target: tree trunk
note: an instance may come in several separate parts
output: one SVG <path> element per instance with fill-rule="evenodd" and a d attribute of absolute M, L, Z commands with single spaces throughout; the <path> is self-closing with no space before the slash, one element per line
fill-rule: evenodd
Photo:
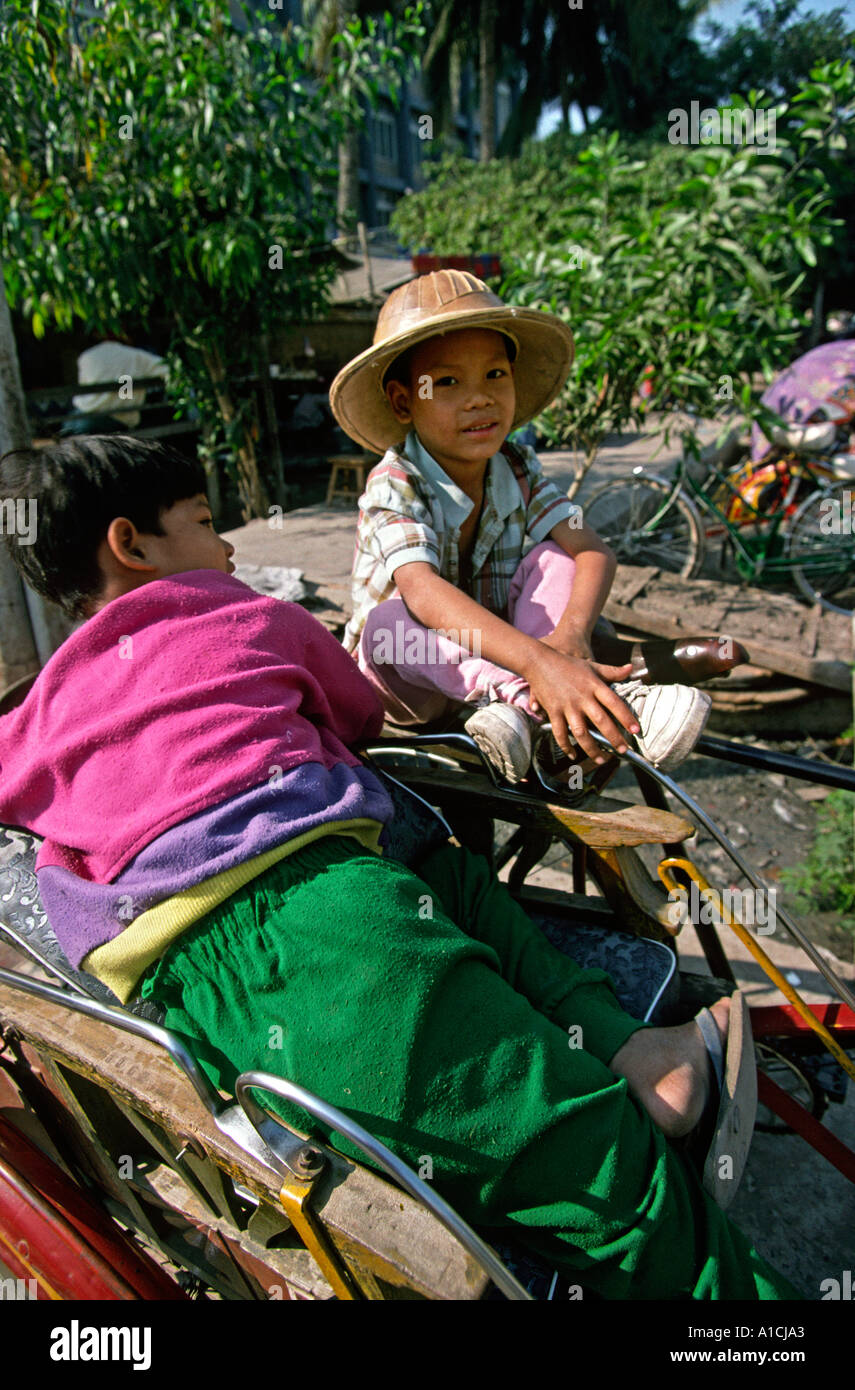
<path fill-rule="evenodd" d="M 570 88 L 566 81 L 561 82 L 560 98 L 562 117 L 562 128 L 565 134 L 570 134 Z"/>
<path fill-rule="evenodd" d="M 567 490 L 567 496 L 571 501 L 576 497 L 588 473 L 596 460 L 602 441 L 602 436 L 595 439 L 585 439 L 581 440 L 584 457 L 580 467 L 576 462 L 575 454 L 577 442 L 574 438 L 574 476 Z"/>
<path fill-rule="evenodd" d="M 480 95 L 480 160 L 485 161 L 494 158 L 496 149 L 496 113 L 495 92 L 497 76 L 496 41 L 496 28 L 498 16 L 498 0 L 481 0 L 480 18 L 479 65 Z"/>
<path fill-rule="evenodd" d="M 284 464 L 280 443 L 276 410 L 270 375 L 270 352 L 269 337 L 267 333 L 259 333 L 259 340 L 258 366 L 260 393 L 263 411 L 265 437 L 275 480 L 276 499 L 279 505 L 285 506 Z"/>
<path fill-rule="evenodd" d="M 0 691 L 39 669 L 40 663 L 26 602 L 24 585 L 12 561 L 5 542 L 0 542 Z M 31 443 L 16 348 L 5 291 L 2 262 L 0 260 L 0 454 L 16 448 L 26 448 Z M 4 491 L 0 479 L 0 501 Z"/>
<path fill-rule="evenodd" d="M 237 447 L 238 487 L 242 518 L 245 524 L 255 517 L 268 516 L 268 501 L 262 480 L 259 472 L 254 442 L 251 434 L 244 430 L 241 444 Z M 228 388 L 220 354 L 215 346 L 202 349 L 203 359 L 208 370 L 222 418 L 227 426 L 234 425 L 236 413 Z"/>
<path fill-rule="evenodd" d="M 338 170 L 337 222 L 341 231 L 352 230 L 353 225 L 360 217 L 359 142 L 358 132 L 354 129 L 347 132 L 345 139 L 338 145 Z"/>
<path fill-rule="evenodd" d="M 821 280 L 817 285 L 814 293 L 812 322 L 807 346 L 811 349 L 818 346 L 824 334 L 825 328 L 824 298 L 825 292 L 825 281 Z"/>
<path fill-rule="evenodd" d="M 206 474 L 206 490 L 215 524 L 215 529 L 219 529 L 223 514 L 219 466 L 215 434 L 215 430 L 202 424 L 202 446 L 200 450 L 200 454 Z"/>

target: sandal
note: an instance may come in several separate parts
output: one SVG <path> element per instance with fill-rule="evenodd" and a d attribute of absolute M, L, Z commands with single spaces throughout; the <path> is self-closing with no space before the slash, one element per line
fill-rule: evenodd
<path fill-rule="evenodd" d="M 703 1008 L 695 1017 L 709 1055 L 712 1085 L 706 1108 L 688 1146 L 689 1154 L 702 1170 L 703 1187 L 723 1210 L 731 1205 L 744 1172 L 750 1147 L 757 1107 L 757 1075 L 752 1033 L 747 1001 L 742 991 L 736 990 L 731 997 L 731 1009 L 725 1054 L 717 1026 L 709 1009 Z"/>

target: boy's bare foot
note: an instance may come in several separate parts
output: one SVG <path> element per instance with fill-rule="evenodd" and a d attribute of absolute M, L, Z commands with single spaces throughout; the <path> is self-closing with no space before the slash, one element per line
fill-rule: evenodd
<path fill-rule="evenodd" d="M 633 1094 L 644 1106 L 653 1121 L 670 1138 L 679 1138 L 689 1133 L 700 1120 L 710 1092 L 710 1059 L 697 1023 L 693 1021 L 674 1027 L 639 1029 L 608 1063 L 615 1074 L 626 1079 Z M 728 1030 L 730 998 L 722 998 L 710 1008 L 724 1045 Z"/>

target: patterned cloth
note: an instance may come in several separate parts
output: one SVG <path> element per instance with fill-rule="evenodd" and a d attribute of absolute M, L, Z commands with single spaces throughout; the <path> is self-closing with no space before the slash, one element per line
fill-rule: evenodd
<path fill-rule="evenodd" d="M 801 356 L 773 381 L 761 398 L 762 402 L 787 420 L 799 426 L 833 419 L 842 423 L 855 417 L 855 340 L 843 340 L 822 345 Z M 758 463 L 773 447 L 756 423 L 752 427 L 752 459 Z"/>
<path fill-rule="evenodd" d="M 487 466 L 483 509 L 471 557 L 471 580 L 462 579 L 458 545 L 460 529 L 475 504 L 446 474 L 411 431 L 401 451 L 390 449 L 369 475 L 360 503 L 357 539 L 352 575 L 354 613 L 345 631 L 344 646 L 354 652 L 369 612 L 379 603 L 398 594 L 393 575 L 400 565 L 420 561 L 433 565 L 444 579 L 464 590 L 490 611 L 506 619 L 511 581 L 525 553 L 532 545 L 547 539 L 555 525 L 581 512 L 544 474 L 533 449 L 505 442 Z"/>

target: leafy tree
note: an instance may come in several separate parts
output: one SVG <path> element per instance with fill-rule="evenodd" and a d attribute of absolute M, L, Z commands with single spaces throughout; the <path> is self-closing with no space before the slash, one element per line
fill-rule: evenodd
<path fill-rule="evenodd" d="M 731 93 L 761 86 L 777 98 L 786 97 L 806 81 L 812 68 L 818 65 L 855 58 L 855 31 L 847 24 L 845 7 L 841 7 L 822 14 L 800 14 L 800 0 L 774 0 L 768 5 L 759 0 L 752 10 L 753 24 L 742 22 L 730 32 L 710 16 L 705 22 L 718 81 L 717 97 L 724 99 Z"/>
<path fill-rule="evenodd" d="M 400 17 L 405 8 L 400 0 L 340 0 L 303 0 L 303 13 L 311 35 L 312 64 L 322 77 L 329 74 L 331 64 L 337 64 L 341 43 L 347 43 L 350 36 L 358 36 L 362 20 L 383 15 L 390 25 L 392 12 Z M 363 119 L 356 109 L 352 118 L 344 123 L 338 145 L 337 223 L 341 229 L 348 227 L 358 214 L 360 197 L 358 132 Z M 380 90 L 380 74 L 376 69 L 355 67 L 349 76 L 353 87 L 344 94 L 349 98 L 371 102 L 376 100 Z M 398 94 L 396 84 L 390 83 L 386 88 L 386 95 L 395 103 Z"/>
<path fill-rule="evenodd" d="M 354 20 L 334 39 L 324 75 L 313 74 L 309 41 L 299 29 L 278 26 L 272 11 L 248 17 L 245 33 L 233 26 L 227 0 L 111 0 L 95 21 L 77 23 L 74 0 L 2 0 L 0 102 L 0 245 L 10 303 L 21 307 L 39 337 L 49 322 L 68 330 L 76 318 L 102 337 L 121 333 L 123 322 L 168 316 L 178 387 L 202 412 L 209 451 L 224 438 L 234 456 L 243 518 L 264 513 L 267 501 L 257 456 L 258 424 L 252 377 L 268 380 L 264 338 L 278 324 L 318 313 L 335 269 L 326 236 L 334 219 L 338 144 L 345 128 L 359 118 L 359 96 L 405 62 L 419 28 L 409 10 L 398 27 Z"/>
<path fill-rule="evenodd" d="M 539 418 L 540 431 L 552 445 L 577 440 L 589 467 L 605 434 L 642 420 L 645 411 L 673 400 L 707 417 L 739 402 L 749 415 L 760 414 L 750 381 L 757 371 L 767 376 L 791 358 L 811 299 L 811 275 L 820 274 L 838 231 L 831 210 L 830 167 L 852 168 L 854 131 L 846 116 L 855 96 L 853 66 L 842 63 L 817 69 L 789 104 L 779 105 L 776 147 L 698 145 L 690 148 L 661 141 L 626 142 L 615 132 L 586 140 L 561 137 L 528 147 L 520 161 L 497 160 L 486 168 L 448 159 L 438 167 L 427 189 L 402 201 L 392 222 L 404 242 L 443 254 L 499 251 L 507 270 L 504 292 L 515 303 L 550 310 L 569 320 L 577 336 L 577 355 L 570 381 L 555 404 Z M 654 396 L 645 406 L 637 394 L 643 372 L 655 363 Z M 764 93 L 749 92 L 747 105 L 762 108 Z"/>

